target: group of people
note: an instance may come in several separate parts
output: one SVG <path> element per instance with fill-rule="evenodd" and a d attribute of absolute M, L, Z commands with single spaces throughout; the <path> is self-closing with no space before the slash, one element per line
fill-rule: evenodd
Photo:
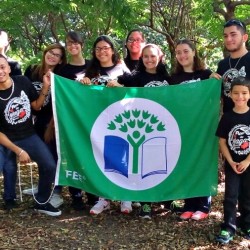
<path fill-rule="evenodd" d="M 63 204 L 62 187 L 56 186 L 50 198 L 51 187 L 54 180 L 57 157 L 50 89 L 50 71 L 67 78 L 87 84 L 104 85 L 108 87 L 158 87 L 179 84 L 187 84 L 191 82 L 204 80 L 213 77 L 222 80 L 223 115 L 215 135 L 219 137 L 221 151 L 225 159 L 225 174 L 226 178 L 224 206 L 224 221 L 216 241 L 223 243 L 229 243 L 236 231 L 236 221 L 237 203 L 240 214 L 238 225 L 250 240 L 250 195 L 249 182 L 250 146 L 249 128 L 250 122 L 248 102 L 250 98 L 250 54 L 245 46 L 248 39 L 245 23 L 234 19 L 227 22 L 224 26 L 224 44 L 230 55 L 219 62 L 217 71 L 213 73 L 206 66 L 199 56 L 194 42 L 184 39 L 177 41 L 175 49 L 176 61 L 174 71 L 168 74 L 164 59 L 164 54 L 157 44 L 147 43 L 143 33 L 139 29 L 132 30 L 128 33 L 125 43 L 127 55 L 122 61 L 118 52 L 116 43 L 110 36 L 104 35 L 98 37 L 95 41 L 92 48 L 92 57 L 89 61 L 83 57 L 82 51 L 84 43 L 80 35 L 73 31 L 67 33 L 65 39 L 65 47 L 59 44 L 52 44 L 44 50 L 41 64 L 29 66 L 25 71 L 24 76 L 14 76 L 7 57 L 4 52 L 9 43 L 2 42 L 4 31 L 0 32 L 0 111 L 0 145 L 0 168 L 3 172 L 4 178 L 4 193 L 3 197 L 6 209 L 12 209 L 17 205 L 15 189 L 17 172 L 16 159 L 23 164 L 33 161 L 37 162 L 39 171 L 39 181 L 37 190 L 32 191 L 36 193 L 34 209 L 39 212 L 54 216 L 62 214 L 59 208 Z M 211 197 L 195 197 L 184 200 L 184 205 L 181 209 L 180 220 L 199 220 L 207 218 L 211 207 Z M 86 192 L 88 206 L 92 207 L 89 213 L 98 214 L 110 208 L 110 201 Z M 68 187 L 72 200 L 71 206 L 77 210 L 85 209 L 82 190 L 72 187 Z M 144 218 L 151 218 L 152 213 L 151 204 L 141 201 L 139 215 Z M 121 201 L 121 213 L 128 213 L 132 212 L 132 201 Z M 172 207 L 174 201 L 165 201 L 166 208 Z M 67 52 L 70 60 L 66 62 Z M 245 144 L 239 144 L 243 139 Z"/>

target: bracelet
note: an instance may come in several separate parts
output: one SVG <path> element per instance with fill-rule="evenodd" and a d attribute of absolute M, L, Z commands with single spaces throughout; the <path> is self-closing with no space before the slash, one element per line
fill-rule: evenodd
<path fill-rule="evenodd" d="M 24 151 L 25 150 L 21 150 L 19 154 L 18 155 L 19 158 L 21 155 Z"/>

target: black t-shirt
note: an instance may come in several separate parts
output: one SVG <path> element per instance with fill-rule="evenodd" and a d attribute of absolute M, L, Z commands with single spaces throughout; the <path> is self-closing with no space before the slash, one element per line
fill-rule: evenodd
<path fill-rule="evenodd" d="M 37 99 L 38 97 L 36 90 L 28 78 L 24 76 L 12 76 L 13 82 L 11 87 L 5 90 L 0 90 L 0 130 L 9 137 L 9 139 L 13 141 L 22 139 L 35 133 L 32 120 L 31 107 L 31 103 Z"/>
<path fill-rule="evenodd" d="M 9 63 L 11 70 L 10 76 L 18 75 L 22 75 L 22 73 L 21 68 L 19 63 L 11 58 L 8 57 L 6 58 L 8 63 Z"/>
<path fill-rule="evenodd" d="M 206 70 L 201 70 L 193 72 L 184 72 L 176 74 L 171 75 L 170 79 L 170 83 L 171 85 L 180 84 L 185 84 L 198 81 L 204 80 L 208 79 L 212 72 L 208 69 L 204 69 Z"/>
<path fill-rule="evenodd" d="M 240 162 L 245 159 L 250 152 L 250 110 L 243 114 L 235 113 L 232 109 L 231 111 L 224 113 L 220 121 L 216 132 L 216 136 L 226 139 L 228 148 L 233 160 L 236 162 Z"/>
<path fill-rule="evenodd" d="M 123 63 L 119 63 L 110 67 L 100 67 L 100 76 L 92 78 L 91 81 L 93 84 L 100 85 L 105 85 L 107 84 L 109 80 L 116 80 L 119 78 L 117 77 L 126 73 L 129 74 L 130 72 L 126 65 Z"/>
<path fill-rule="evenodd" d="M 136 69 L 136 67 L 138 64 L 139 60 L 135 60 L 129 59 L 127 56 L 124 60 L 125 63 L 128 68 L 131 72 Z"/>
<path fill-rule="evenodd" d="M 73 80 L 78 80 L 80 81 L 84 76 L 86 69 L 89 64 L 89 60 L 85 60 L 85 64 L 83 65 L 75 65 L 69 64 L 69 63 L 62 67 L 62 69 L 60 71 L 60 75 L 63 77 Z"/>
<path fill-rule="evenodd" d="M 168 83 L 169 77 L 167 74 L 165 75 L 158 73 L 155 74 L 149 73 L 145 71 L 141 72 L 135 71 L 134 73 L 130 75 L 126 74 L 122 75 L 123 76 L 118 77 L 118 81 L 121 85 L 122 84 L 127 87 L 150 87 L 165 86 L 169 85 Z"/>
<path fill-rule="evenodd" d="M 218 65 L 217 73 L 221 75 L 222 77 L 222 89 L 223 107 L 223 111 L 226 112 L 231 110 L 235 106 L 234 105 L 229 95 L 232 80 L 238 77 L 244 77 L 250 79 L 250 52 L 247 53 L 247 54 L 240 58 L 233 59 L 229 57 L 226 58 L 220 61 Z M 249 106 L 249 101 L 248 104 Z"/>

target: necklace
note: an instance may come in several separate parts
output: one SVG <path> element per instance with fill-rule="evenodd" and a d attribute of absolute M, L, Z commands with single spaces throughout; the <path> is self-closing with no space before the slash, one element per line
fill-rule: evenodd
<path fill-rule="evenodd" d="M 0 100 L 6 101 L 10 99 L 14 91 L 14 80 L 13 82 L 12 78 L 10 78 L 12 83 L 12 87 L 11 94 L 6 98 L 4 98 L 0 97 Z"/>
<path fill-rule="evenodd" d="M 242 57 L 243 56 L 241 56 L 236 63 L 234 67 L 231 66 L 231 57 L 229 57 L 229 62 L 230 70 L 232 68 L 236 69 L 237 66 Z"/>

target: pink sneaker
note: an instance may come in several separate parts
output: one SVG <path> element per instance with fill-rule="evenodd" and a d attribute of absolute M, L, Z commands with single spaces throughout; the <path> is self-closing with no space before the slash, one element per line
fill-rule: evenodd
<path fill-rule="evenodd" d="M 180 219 L 185 220 L 187 220 L 191 218 L 194 213 L 195 212 L 187 211 L 183 213 L 182 213 L 180 217 Z"/>
<path fill-rule="evenodd" d="M 200 220 L 204 219 L 208 217 L 208 213 L 206 213 L 199 211 L 195 211 L 197 212 L 193 213 L 192 217 L 190 218 L 197 221 Z"/>

